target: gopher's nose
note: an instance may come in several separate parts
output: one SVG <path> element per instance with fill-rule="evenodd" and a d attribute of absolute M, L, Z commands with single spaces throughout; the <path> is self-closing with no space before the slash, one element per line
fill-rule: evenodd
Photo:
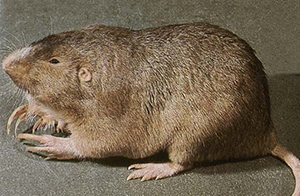
<path fill-rule="evenodd" d="M 11 54 L 5 58 L 2 63 L 2 68 L 5 70 L 7 70 L 10 65 L 11 65 L 14 60 L 14 58 L 12 54 Z"/>
<path fill-rule="evenodd" d="M 21 59 L 26 57 L 29 53 L 32 48 L 30 47 L 25 47 L 27 48 L 23 48 L 19 50 L 17 50 L 12 53 L 5 58 L 2 63 L 2 67 L 5 71 L 6 70 L 12 65 L 14 61 L 17 61 Z"/>

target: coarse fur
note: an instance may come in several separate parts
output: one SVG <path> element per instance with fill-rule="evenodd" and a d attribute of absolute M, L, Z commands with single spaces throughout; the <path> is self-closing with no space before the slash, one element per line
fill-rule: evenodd
<path fill-rule="evenodd" d="M 143 158 L 161 151 L 168 152 L 170 162 L 188 168 L 197 162 L 260 157 L 270 154 L 277 144 L 275 131 L 271 118 L 269 91 L 265 73 L 253 50 L 246 42 L 227 30 L 207 23 L 193 23 L 136 30 L 131 30 L 126 28 L 102 26 L 91 26 L 78 30 L 52 35 L 33 43 L 29 47 L 13 53 L 4 60 L 3 67 L 17 86 L 24 90 L 30 95 L 29 108 L 37 107 L 56 121 L 63 121 L 71 135 L 73 151 L 72 157 L 82 158 L 89 157 L 100 158 L 112 156 L 122 156 L 130 158 Z"/>

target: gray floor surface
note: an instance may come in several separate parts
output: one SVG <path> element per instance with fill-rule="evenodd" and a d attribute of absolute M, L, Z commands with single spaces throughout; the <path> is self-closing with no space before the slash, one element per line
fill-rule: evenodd
<path fill-rule="evenodd" d="M 0 61 L 12 49 L 19 48 L 49 34 L 83 27 L 92 24 L 100 24 L 129 27 L 135 29 L 157 26 L 168 24 L 201 21 L 206 21 L 229 29 L 248 41 L 253 48 L 257 51 L 257 55 L 264 65 L 268 76 L 270 86 L 273 118 L 277 129 L 279 142 L 290 149 L 300 158 L 300 151 L 299 145 L 300 111 L 300 0 L 279 1 L 267 0 L 263 1 L 259 0 L 212 0 L 208 1 L 190 0 L 181 1 L 177 0 L 164 1 L 154 0 L 143 1 L 133 0 L 92 0 L 88 1 L 76 0 L 0 0 Z M 126 181 L 126 177 L 130 172 L 125 168 L 136 161 L 122 158 L 115 158 L 77 162 L 73 161 L 44 161 L 42 157 L 28 153 L 24 151 L 25 145 L 16 140 L 14 136 L 6 134 L 6 123 L 8 116 L 22 101 L 20 94 L 13 86 L 1 69 L 0 77 L 0 195 L 6 196 L 21 195 L 166 195 L 201 195 L 208 196 L 217 195 L 286 196 L 291 194 L 294 188 L 294 180 L 290 170 L 284 163 L 272 157 L 268 157 L 242 162 L 225 163 L 197 168 L 168 179 L 141 183 L 140 181 Z M 26 129 L 26 124 L 20 128 Z"/>

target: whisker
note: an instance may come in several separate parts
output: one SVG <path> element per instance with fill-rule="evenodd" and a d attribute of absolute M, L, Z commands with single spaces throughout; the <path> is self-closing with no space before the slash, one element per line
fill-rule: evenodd
<path fill-rule="evenodd" d="M 50 34 L 54 34 L 53 24 L 53 20 L 52 20 L 51 16 L 49 16 L 50 20 Z"/>
<path fill-rule="evenodd" d="M 21 93 L 22 98 L 20 103 L 23 104 L 26 102 L 25 92 L 22 90 Z"/>
<path fill-rule="evenodd" d="M 25 48 L 27 44 L 25 35 L 23 31 L 21 32 L 23 39 L 24 46 Z"/>
<path fill-rule="evenodd" d="M 13 41 L 6 39 L 8 38 L 3 38 L 3 39 L 11 44 L 12 44 L 12 45 L 14 48 L 15 51 L 18 47 L 12 42 Z"/>
<path fill-rule="evenodd" d="M 12 102 L 13 100 L 14 104 L 9 104 L 11 108 L 11 109 L 8 110 L 13 110 L 18 101 L 16 97 L 17 89 L 18 89 L 11 81 L 7 81 L 5 84 L 1 85 L 0 90 L 0 94 L 3 98 L 3 102 L 6 102 L 3 105 L 1 100 L 0 106 L 1 108 L 9 106 L 7 104 Z M 2 84 L 4 80 L 2 80 L 1 82 Z"/>
<path fill-rule="evenodd" d="M 16 40 L 17 40 L 20 45 L 22 45 L 22 43 L 19 38 L 12 33 L 6 30 L 4 31 L 6 32 L 10 35 Z"/>
<path fill-rule="evenodd" d="M 14 49 L 7 45 L 5 47 L 9 49 L 11 53 L 12 52 L 14 51 Z"/>
<path fill-rule="evenodd" d="M 9 53 L 11 53 L 11 51 L 7 49 L 0 49 L 0 54 L 4 54 L 5 55 Z"/>
<path fill-rule="evenodd" d="M 6 87 L 10 87 L 9 88 L 12 86 L 12 82 L 11 81 L 9 82 L 5 83 L 7 84 L 1 85 L 0 89 L 2 90 L 3 87 L 4 91 Z"/>
<path fill-rule="evenodd" d="M 0 48 L 0 51 L 9 51 L 9 49 L 5 48 Z"/>
<path fill-rule="evenodd" d="M 18 88 L 16 94 L 13 106 L 13 108 L 15 108 L 20 105 L 21 101 L 20 103 L 20 96 L 22 95 L 21 92 L 22 94 L 21 89 Z"/>
<path fill-rule="evenodd" d="M 1 32 L 5 31 L 5 27 L 2 28 L 0 33 L 3 33 Z"/>
<path fill-rule="evenodd" d="M 0 51 L 1 57 L 0 56 L 1 61 L 3 58 L 9 54 L 11 53 L 7 51 Z"/>

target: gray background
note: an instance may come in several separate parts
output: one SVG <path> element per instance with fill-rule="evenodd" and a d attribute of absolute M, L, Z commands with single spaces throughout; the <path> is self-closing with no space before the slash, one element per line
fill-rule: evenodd
<path fill-rule="evenodd" d="M 53 33 L 79 28 L 91 24 L 100 24 L 129 27 L 135 29 L 157 26 L 168 24 L 201 21 L 206 21 L 229 29 L 243 38 L 257 51 L 257 55 L 264 65 L 268 76 L 270 86 L 272 106 L 272 114 L 278 133 L 279 142 L 290 149 L 300 158 L 300 151 L 299 147 L 300 137 L 298 133 L 300 125 L 299 117 L 300 99 L 299 89 L 300 85 L 300 0 L 281 1 L 265 0 L 210 0 L 206 1 L 194 0 L 174 0 L 166 1 L 150 0 L 146 1 L 138 0 L 101 0 L 97 1 L 67 0 L 0 0 L 0 60 L 13 49 L 22 47 L 37 39 Z M 149 195 L 242 195 L 260 195 L 284 196 L 292 194 L 294 186 L 294 179 L 288 167 L 280 161 L 270 156 L 263 158 L 242 162 L 225 163 L 200 167 L 168 179 L 146 182 L 142 183 L 136 180 L 127 182 L 126 177 L 130 172 L 125 168 L 136 161 L 119 158 L 112 158 L 103 160 L 75 161 L 44 161 L 42 157 L 24 152 L 24 145 L 15 139 L 13 135 L 6 135 L 6 123 L 8 116 L 22 101 L 22 95 L 13 86 L 9 79 L 1 69 L 0 74 L 0 177 L 0 195 Z M 20 131 L 29 127 L 23 124 Z"/>

